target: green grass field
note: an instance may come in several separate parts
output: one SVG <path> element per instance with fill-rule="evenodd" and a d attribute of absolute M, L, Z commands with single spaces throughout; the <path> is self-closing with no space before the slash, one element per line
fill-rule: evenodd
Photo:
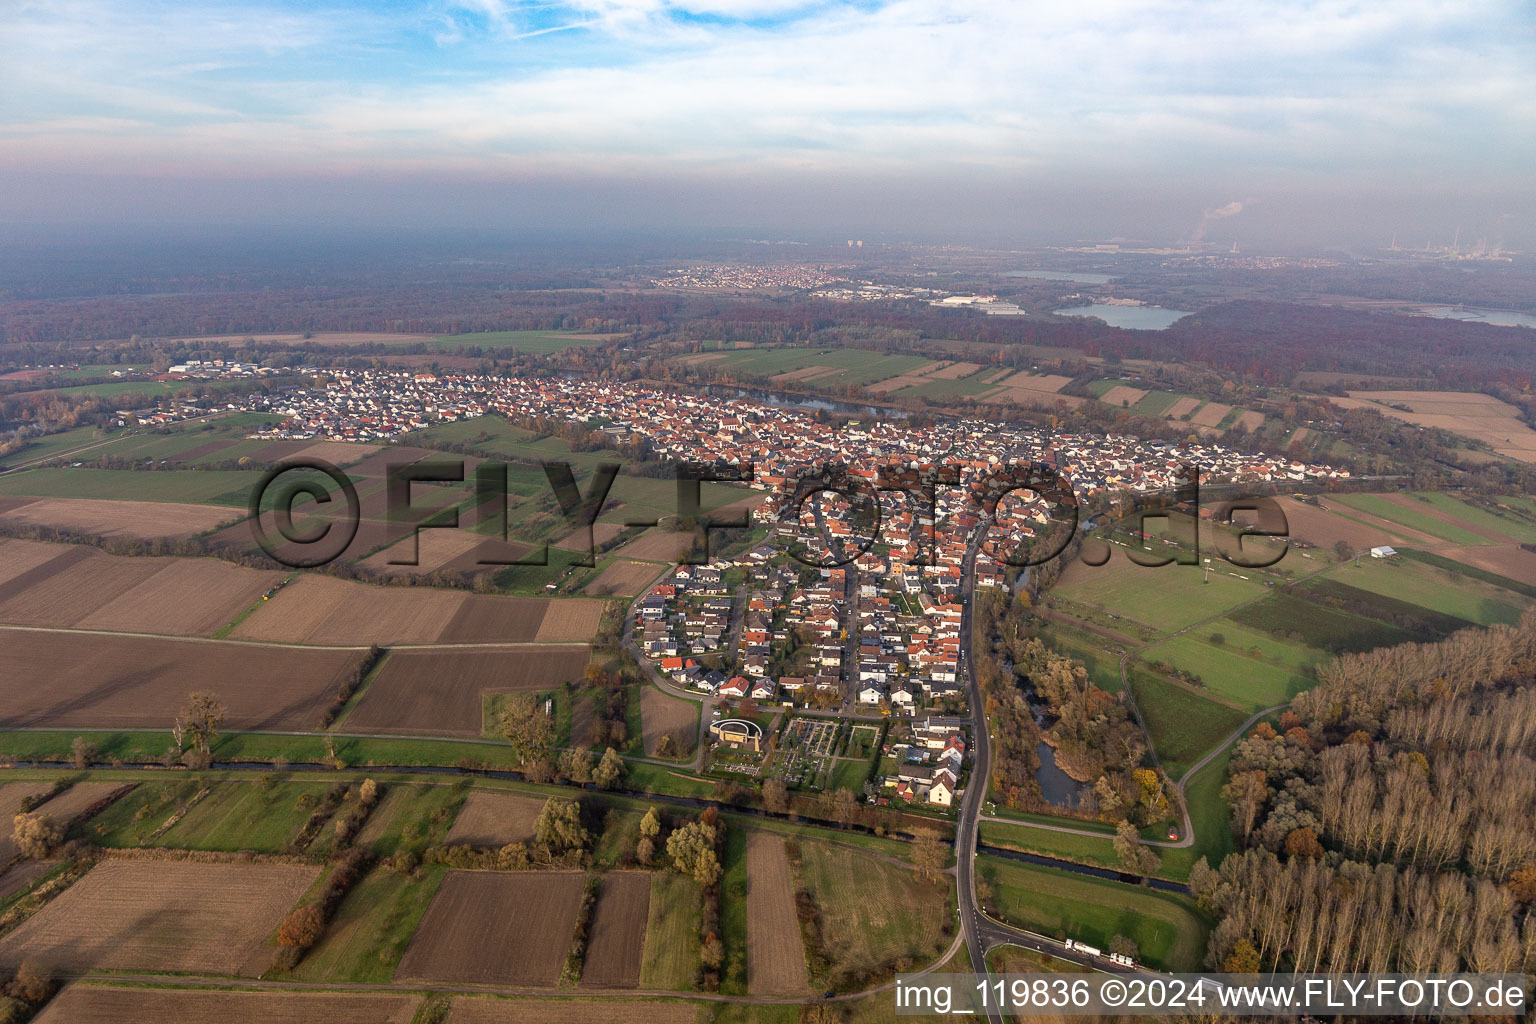
<path fill-rule="evenodd" d="M 734 369 L 750 375 L 769 376 L 814 366 L 831 368 L 837 371 L 816 377 L 805 384 L 814 387 L 849 385 L 865 385 L 890 378 L 932 362 L 920 356 L 887 355 L 861 349 L 809 349 L 796 347 L 735 350 L 724 358 L 704 364 L 714 369 Z"/>
<path fill-rule="evenodd" d="M 1477 567 L 1463 564 L 1442 556 L 1409 548 L 1398 549 L 1400 559 L 1405 562 L 1412 562 L 1440 569 L 1491 585 L 1501 590 L 1536 600 L 1536 587 Z"/>
<path fill-rule="evenodd" d="M 1342 566 L 1332 574 L 1332 579 L 1342 584 L 1398 601 L 1404 601 L 1469 624 L 1517 623 L 1522 611 L 1533 603 L 1530 599 L 1466 574 L 1408 559 L 1361 559 L 1359 565 Z"/>
<path fill-rule="evenodd" d="M 1529 508 L 1521 504 L 1521 499 L 1504 497 L 1481 499 L 1494 507 L 1473 503 L 1442 492 L 1414 492 L 1413 497 L 1441 512 L 1455 516 L 1474 528 L 1502 534 L 1519 542 L 1536 543 L 1536 507 Z"/>
<path fill-rule="evenodd" d="M 1424 512 L 1397 504 L 1380 495 L 1366 494 L 1335 495 L 1337 502 L 1378 517 L 1382 519 L 1458 545 L 1489 545 L 1490 541 L 1454 524 L 1444 522 Z"/>
<path fill-rule="evenodd" d="M 418 869 L 412 876 L 402 876 L 384 865 L 373 868 L 345 897 L 319 943 L 308 952 L 289 978 L 309 982 L 387 984 L 448 869 L 442 865 L 429 865 Z"/>
<path fill-rule="evenodd" d="M 1230 749 L 1213 759 L 1195 776 L 1185 783 L 1185 794 L 1195 838 L 1194 846 L 1184 851 L 1164 850 L 1168 856 L 1180 853 L 1189 853 L 1191 865 L 1194 859 L 1204 855 L 1211 866 L 1218 866 L 1227 855 L 1236 851 L 1236 843 L 1231 831 L 1230 809 L 1220 793 L 1227 781 L 1227 770 L 1231 755 Z"/>
<path fill-rule="evenodd" d="M 832 974 L 845 973 L 851 977 L 895 968 L 898 963 L 913 966 L 931 962 L 949 943 L 941 928 L 950 918 L 954 886 L 920 882 L 915 872 L 872 858 L 853 857 L 838 844 L 801 842 L 801 882 L 819 907 L 824 942 L 833 959 Z"/>
<path fill-rule="evenodd" d="M 721 903 L 720 918 L 721 937 L 724 947 L 724 962 L 720 991 L 730 994 L 744 994 L 747 986 L 747 950 L 748 934 L 747 895 L 749 882 L 747 872 L 747 834 L 743 828 L 727 828 L 722 859 L 723 872 L 720 884 Z"/>
<path fill-rule="evenodd" d="M 270 853 L 281 852 L 304 824 L 330 784 L 323 782 L 275 782 L 265 785 L 259 782 L 225 781 L 198 803 L 173 827 L 158 839 L 155 845 L 170 848 L 228 851 L 247 850 Z"/>
<path fill-rule="evenodd" d="M 1202 582 L 1203 573 L 1198 567 L 1173 564 L 1155 568 L 1142 567 L 1130 562 L 1123 550 L 1113 547 L 1110 562 L 1100 567 L 1074 565 L 1054 590 L 1064 598 L 1171 633 L 1267 593 L 1255 577 L 1244 581 L 1223 568 L 1212 572 L 1208 583 Z"/>
<path fill-rule="evenodd" d="M 699 933 L 701 898 L 700 887 L 691 879 L 666 870 L 653 874 L 640 984 L 643 989 L 692 990 L 699 967 Z"/>
<path fill-rule="evenodd" d="M 1247 716 L 1243 711 L 1204 697 L 1192 690 L 1158 676 L 1139 663 L 1132 662 L 1128 673 L 1137 704 L 1146 720 L 1159 759 L 1171 776 L 1178 777 L 1234 730 Z"/>
<path fill-rule="evenodd" d="M 1191 899 L 1174 894 L 983 855 L 977 859 L 978 873 L 991 884 L 1000 915 L 1009 922 L 1053 937 L 1072 938 L 1106 949 L 1115 934 L 1123 934 L 1137 943 L 1140 960 L 1154 967 L 1177 971 L 1196 971 L 1203 956 L 1209 924 Z"/>
<path fill-rule="evenodd" d="M 1276 591 L 1261 601 L 1233 611 L 1227 618 L 1244 626 L 1263 631 L 1283 642 L 1302 643 L 1332 653 L 1359 652 L 1416 640 L 1411 632 L 1385 622 L 1330 608 L 1291 594 Z M 1349 579 L 1347 575 L 1338 578 Z"/>
<path fill-rule="evenodd" d="M 444 840 L 467 796 L 467 791 L 457 785 L 391 784 L 386 786 L 384 795 L 370 817 L 367 828 L 377 833 L 368 845 L 376 853 L 386 856 L 404 848 L 418 852 Z"/>
<path fill-rule="evenodd" d="M 21 496 L 108 499 L 217 505 L 239 508 L 248 506 L 251 490 L 260 480 L 260 473 L 239 471 L 170 470 L 149 472 L 125 470 L 40 468 L 28 470 L 0 477 L 0 496 Z"/>
<path fill-rule="evenodd" d="M 1245 627 L 1229 619 L 1223 619 L 1199 630 L 1177 636 L 1144 652 L 1142 658 L 1163 662 L 1198 676 L 1209 690 L 1251 710 L 1257 710 L 1286 700 L 1315 683 L 1309 667 L 1329 656 L 1323 652 L 1298 643 L 1278 640 L 1263 632 Z M 1213 642 L 1211 636 L 1219 636 L 1222 643 Z"/>
<path fill-rule="evenodd" d="M 543 330 L 526 330 L 459 334 L 439 336 L 430 344 L 440 350 L 451 351 L 463 347 L 477 347 L 485 349 L 508 349 L 526 354 L 549 355 L 569 348 L 595 346 L 624 336 L 618 334 L 607 337 L 600 337 L 581 331 Z"/>

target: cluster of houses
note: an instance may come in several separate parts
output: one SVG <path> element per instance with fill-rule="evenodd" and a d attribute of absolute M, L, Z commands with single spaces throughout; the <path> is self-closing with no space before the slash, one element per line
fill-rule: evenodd
<path fill-rule="evenodd" d="M 973 475 L 1025 457 L 1055 465 L 1083 496 L 1112 489 L 1151 490 L 1176 486 L 1183 465 L 1198 465 L 1206 479 L 1272 481 L 1348 477 L 1347 470 L 1298 462 L 1285 456 L 1241 453 L 1208 440 L 1180 443 L 1145 441 L 1131 436 L 1051 433 L 1033 427 L 968 418 L 945 419 L 918 429 L 892 417 L 849 423 L 823 422 L 801 410 L 709 394 L 666 390 L 626 381 L 455 375 L 372 370 L 333 370 L 323 387 L 301 390 L 266 408 L 289 417 L 270 436 L 343 440 L 387 440 L 414 429 L 495 411 L 516 419 L 544 419 L 588 425 L 617 444 L 638 443 L 652 455 L 683 461 L 753 462 L 758 485 L 778 491 L 806 465 L 838 461 L 872 477 L 877 468 L 957 463 Z"/>
<path fill-rule="evenodd" d="M 964 719 L 932 715 L 912 721 L 912 743 L 893 745 L 890 749 L 897 762 L 895 770 L 880 780 L 882 790 L 890 792 L 877 798 L 877 802 L 895 799 L 910 803 L 922 803 L 940 807 L 951 807 L 956 799 L 967 749 Z"/>

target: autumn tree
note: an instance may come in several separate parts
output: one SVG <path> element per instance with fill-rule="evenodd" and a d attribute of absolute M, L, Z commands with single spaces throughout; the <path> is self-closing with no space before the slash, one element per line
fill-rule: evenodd
<path fill-rule="evenodd" d="M 527 767 L 541 761 L 547 761 L 554 745 L 554 723 L 532 693 L 515 693 L 508 696 L 499 723 L 503 734 L 513 746 L 520 766 Z"/>
<path fill-rule="evenodd" d="M 290 912 L 278 929 L 277 940 L 280 945 L 305 950 L 315 945 L 323 934 L 326 922 L 323 910 L 319 905 L 314 903 L 301 906 Z"/>
<path fill-rule="evenodd" d="M 920 878 L 932 884 L 941 880 L 946 860 L 945 847 L 939 842 L 938 833 L 931 828 L 917 828 L 914 833 L 914 840 L 912 860 Z"/>
<path fill-rule="evenodd" d="M 593 781 L 594 757 L 590 750 L 571 748 L 561 752 L 558 761 L 558 773 L 573 783 L 584 784 Z"/>
<path fill-rule="evenodd" d="M 1116 836 L 1113 841 L 1115 851 L 1127 873 L 1142 876 L 1148 876 L 1157 870 L 1161 863 L 1160 856 L 1153 850 L 1144 845 L 1136 828 L 1129 820 L 1122 819 L 1117 826 Z"/>
<path fill-rule="evenodd" d="M 197 752 L 211 756 L 211 745 L 226 717 L 227 710 L 223 703 L 210 691 L 196 691 L 191 693 L 180 712 L 173 732 L 178 738 L 178 746 L 182 734 L 189 735 Z"/>
<path fill-rule="evenodd" d="M 73 739 L 71 747 L 71 761 L 75 768 L 80 769 L 88 768 L 95 758 L 97 753 L 97 746 L 83 737 L 78 736 Z"/>
<path fill-rule="evenodd" d="M 568 852 L 585 850 L 590 840 L 590 835 L 581 822 L 579 802 L 551 796 L 546 802 L 535 822 L 534 839 L 554 857 Z"/>
<path fill-rule="evenodd" d="M 625 771 L 625 764 L 621 755 L 613 748 L 609 747 L 605 751 L 601 759 L 592 773 L 592 780 L 603 789 L 614 789 L 622 779 Z"/>
<path fill-rule="evenodd" d="M 786 784 L 778 778 L 769 778 L 763 782 L 761 792 L 763 807 L 766 812 L 772 814 L 784 814 L 788 808 L 788 793 Z"/>
<path fill-rule="evenodd" d="M 705 822 L 701 819 L 687 824 L 673 831 L 667 838 L 666 851 L 674 866 L 679 872 L 693 877 L 701 886 L 708 887 L 718 882 L 722 871 L 716 852 L 718 831 L 714 824 Z"/>
<path fill-rule="evenodd" d="M 13 843 L 23 856 L 33 859 L 44 859 L 63 839 L 64 829 L 50 814 L 39 812 L 26 812 L 15 815 L 13 823 Z"/>

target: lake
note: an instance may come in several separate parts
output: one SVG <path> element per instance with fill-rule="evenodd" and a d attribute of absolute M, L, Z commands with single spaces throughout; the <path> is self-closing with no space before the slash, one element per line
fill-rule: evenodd
<path fill-rule="evenodd" d="M 1084 272 L 1076 272 L 1045 270 L 1027 270 L 1021 271 L 1006 272 L 1003 276 L 1007 277 L 1036 279 L 1089 284 L 1105 284 L 1115 279 L 1112 275 Z"/>
<path fill-rule="evenodd" d="M 1508 326 L 1536 327 L 1536 315 L 1512 311 L 1480 308 L 1443 306 L 1423 309 L 1420 313 L 1433 317 Z"/>
<path fill-rule="evenodd" d="M 1077 782 L 1058 767 L 1056 763 L 1053 748 L 1042 740 L 1037 747 L 1040 764 L 1036 777 L 1046 801 L 1060 807 L 1073 808 L 1079 805 L 1082 795 L 1088 788 L 1087 784 Z"/>
<path fill-rule="evenodd" d="M 1127 306 L 1100 304 L 1092 304 L 1055 310 L 1055 316 L 1082 316 L 1098 318 L 1111 326 L 1130 329 L 1159 330 L 1164 329 L 1183 317 L 1190 315 L 1192 311 L 1177 310 L 1154 306 Z"/>

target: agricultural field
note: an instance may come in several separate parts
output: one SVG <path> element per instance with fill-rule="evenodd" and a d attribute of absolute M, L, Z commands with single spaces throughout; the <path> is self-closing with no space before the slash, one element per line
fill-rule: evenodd
<path fill-rule="evenodd" d="M 1339 590 L 1342 597 L 1371 602 L 1382 609 L 1378 617 L 1405 623 L 1413 616 L 1440 635 L 1473 625 L 1513 624 L 1533 602 L 1531 597 L 1463 573 L 1405 558 L 1393 559 L 1361 559 L 1358 565 L 1342 566 L 1308 588 L 1324 591 Z"/>
<path fill-rule="evenodd" d="M 486 349 L 507 349 L 526 354 L 550 355 L 573 347 L 589 347 L 627 338 L 626 334 L 596 334 L 565 330 L 523 330 L 458 334 L 439 336 L 428 343 L 429 347 L 450 352 L 461 347 L 478 347 Z M 402 344 L 417 343 L 413 340 Z"/>
<path fill-rule="evenodd" d="M 34 958 L 61 970 L 143 970 L 255 976 L 265 968 L 272 951 L 261 945 L 319 874 L 319 867 L 293 865 L 107 861 L 98 865 L 0 941 L 0 967 L 14 969 L 23 959 Z"/>
<path fill-rule="evenodd" d="M 301 575 L 239 624 L 231 636 L 238 639 L 328 645 L 536 642 L 590 641 L 602 618 L 603 602 L 595 600 L 553 600 L 470 594 L 464 591 L 419 587 L 376 587 L 320 575 Z"/>
<path fill-rule="evenodd" d="M 592 597 L 623 596 L 631 597 L 638 594 L 657 578 L 661 571 L 655 564 L 618 559 L 612 562 L 585 588 L 584 593 Z"/>
<path fill-rule="evenodd" d="M 689 990 L 694 986 L 699 963 L 698 939 L 701 895 L 698 884 L 691 878 L 667 871 L 652 874 L 640 987 L 654 990 Z"/>
<path fill-rule="evenodd" d="M 1110 562 L 1097 568 L 1074 561 L 1050 593 L 1091 609 L 1137 622 L 1162 632 L 1173 632 L 1268 593 L 1253 571 L 1242 570 L 1252 578 L 1243 580 L 1231 568 L 1212 570 L 1207 584 L 1199 567 L 1173 564 L 1152 568 L 1137 565 L 1113 546 Z"/>
<path fill-rule="evenodd" d="M 311 949 L 289 977 L 308 982 L 387 984 L 423 915 L 430 904 L 447 870 L 440 866 L 427 866 L 406 877 L 381 864 L 364 876 L 346 896 L 318 945 Z"/>
<path fill-rule="evenodd" d="M 145 502 L 224 506 L 241 511 L 248 507 L 252 488 L 260 481 L 260 475 L 254 471 L 224 470 L 168 470 L 152 472 L 88 468 L 36 468 L 0 476 L 0 497 L 119 499 Z"/>
<path fill-rule="evenodd" d="M 649 913 L 651 875 L 647 872 L 611 872 L 604 875 L 590 922 L 588 943 L 581 980 L 582 988 L 634 988 L 639 984 Z"/>
<path fill-rule="evenodd" d="M 352 731 L 455 736 L 478 738 L 483 734 L 482 693 L 550 690 L 581 681 L 591 653 L 587 647 L 574 645 L 558 647 L 525 647 L 488 650 L 392 650 L 345 723 Z"/>
<path fill-rule="evenodd" d="M 1347 408 L 1373 408 L 1386 416 L 1420 426 L 1442 429 L 1482 444 L 1497 453 L 1522 462 L 1536 462 L 1536 433 L 1521 420 L 1517 408 L 1490 396 L 1478 393 L 1435 391 L 1349 391 L 1349 398 L 1329 398 L 1332 403 Z"/>
<path fill-rule="evenodd" d="M 641 709 L 645 749 L 648 756 L 655 756 L 664 735 L 671 735 L 678 755 L 689 755 L 696 745 L 700 707 L 698 702 L 673 697 L 650 685 L 641 686 Z"/>
<path fill-rule="evenodd" d="M 0 686 L 0 728 L 168 729 L 193 689 L 210 689 L 227 706 L 226 730 L 299 730 L 316 729 L 341 677 L 362 655 L 353 650 L 315 651 L 226 643 L 78 633 L 62 644 L 57 633 L 9 628 L 0 644 L 0 679 L 49 681 L 47 686 Z"/>
<path fill-rule="evenodd" d="M 1247 627 L 1229 619 L 1221 619 L 1207 627 L 1171 638 L 1148 651 L 1145 658 L 1163 662 L 1199 677 L 1209 690 L 1253 711 L 1282 702 L 1316 683 L 1310 668 L 1329 657 L 1326 653 L 1304 644 L 1280 640 L 1260 630 Z"/>
<path fill-rule="evenodd" d="M 1140 961 L 1164 970 L 1197 971 L 1204 953 L 1209 924 L 1190 898 L 985 855 L 978 858 L 977 873 L 991 884 L 997 911 L 1005 921 L 1059 938 L 1073 938 L 1105 949 L 1116 934 L 1123 934 L 1137 943 Z"/>
<path fill-rule="evenodd" d="M 58 994 L 34 1020 L 35 1024 L 156 1024 L 172 1020 L 180 1024 L 225 1024 L 232 1021 L 260 1021 L 264 1024 L 307 1024 L 319 1020 L 332 1024 L 411 1024 L 422 997 L 413 993 L 313 993 L 235 990 L 175 989 L 140 987 L 117 987 L 94 983 L 75 982 Z"/>
<path fill-rule="evenodd" d="M 937 957 L 947 946 L 952 932 L 953 885 L 943 878 L 939 884 L 924 883 L 910 870 L 879 857 L 855 855 L 841 845 L 807 840 L 800 843 L 799 883 L 809 892 L 820 912 L 825 945 L 833 959 L 832 975 L 857 978 L 893 971 L 898 964 L 923 965 Z"/>
<path fill-rule="evenodd" d="M 1168 679 L 1137 663 L 1133 663 L 1128 674 L 1138 707 L 1145 719 L 1159 759 L 1170 775 L 1177 779 L 1204 754 L 1231 734 L 1247 718 L 1248 712 L 1223 702 L 1207 698 L 1201 692 Z"/>
<path fill-rule="evenodd" d="M 546 801 L 536 797 L 474 789 L 469 795 L 447 835 L 446 843 L 495 848 L 532 838 L 536 820 Z"/>
<path fill-rule="evenodd" d="M 699 1024 L 700 1012 L 697 1004 L 675 1001 L 637 1000 L 582 1000 L 559 998 L 533 998 L 503 999 L 460 996 L 455 998 L 445 1024 L 631 1024 L 639 1019 L 651 1024 Z"/>
<path fill-rule="evenodd" d="M 399 980 L 548 987 L 557 982 L 572 935 L 586 877 L 583 872 L 495 872 L 451 871 L 445 878 L 395 973 Z"/>
<path fill-rule="evenodd" d="M 791 372 L 821 369 L 826 372 L 811 374 L 809 382 L 818 387 L 865 386 L 932 365 L 932 361 L 919 356 L 884 355 L 871 351 L 856 349 L 811 349 L 797 348 L 755 348 L 732 351 L 707 363 L 714 370 L 737 371 L 744 375 L 758 377 L 780 377 Z M 789 382 L 806 381 L 806 375 L 802 374 Z"/>
<path fill-rule="evenodd" d="M 227 780 L 211 788 L 208 796 L 194 804 L 178 822 L 156 840 L 154 845 L 171 848 L 233 852 L 245 850 L 268 853 L 281 853 L 303 826 L 329 785 L 324 783 L 284 782 L 265 785 L 258 782 Z M 156 816 L 143 822 L 151 830 L 160 825 L 164 816 Z M 138 803 L 131 794 L 125 798 L 130 806 Z"/>
<path fill-rule="evenodd" d="M 260 599 L 267 590 L 284 579 L 284 573 L 246 569 L 216 559 L 151 560 L 149 564 L 159 570 L 69 624 L 82 629 L 209 636 Z M 83 575 L 88 563 L 70 569 L 60 580 Z M 93 599 L 80 602 L 83 607 L 94 603 Z"/>
<path fill-rule="evenodd" d="M 81 498 L 41 498 L 17 504 L 8 504 L 0 519 L 20 524 L 68 529 L 105 537 L 121 537 L 138 539 L 185 538 L 208 532 L 245 516 L 243 511 L 222 506 Z"/>
<path fill-rule="evenodd" d="M 694 536 L 691 532 L 676 532 L 659 529 L 652 529 L 614 552 L 621 558 L 655 562 L 675 563 L 691 546 Z"/>
<path fill-rule="evenodd" d="M 403 849 L 419 853 L 429 845 L 445 843 L 457 816 L 466 802 L 466 790 L 460 785 L 440 785 L 390 783 L 357 840 L 357 844 L 370 849 L 384 857 Z"/>
<path fill-rule="evenodd" d="M 1369 494 L 1332 495 L 1329 500 L 1369 514 L 1394 525 L 1455 545 L 1481 545 L 1491 541 L 1456 523 L 1452 517 L 1443 513 L 1436 515 L 1432 507 L 1415 508 L 1413 503 L 1404 503 L 1393 500 L 1396 496 Z"/>
<path fill-rule="evenodd" d="M 746 869 L 747 881 L 747 989 L 754 995 L 801 995 L 809 992 L 806 974 L 806 959 L 796 912 L 794 882 L 782 837 L 754 830 L 747 835 Z"/>

